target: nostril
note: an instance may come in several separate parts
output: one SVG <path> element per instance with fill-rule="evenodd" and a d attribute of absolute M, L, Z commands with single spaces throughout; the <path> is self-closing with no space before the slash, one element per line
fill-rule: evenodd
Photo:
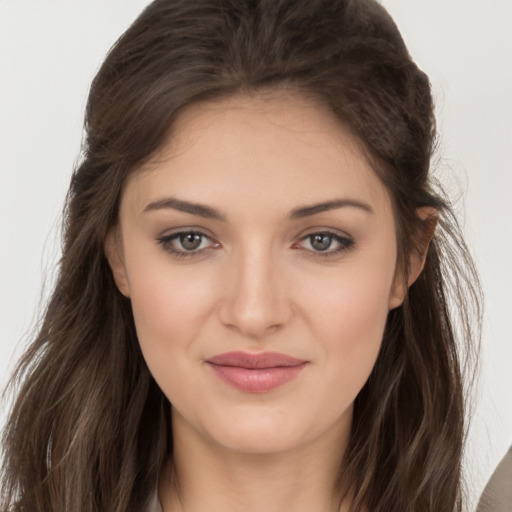
<path fill-rule="evenodd" d="M 273 333 L 289 322 L 290 318 L 294 315 L 294 310 L 291 304 L 287 304 L 283 298 L 276 298 L 270 301 L 243 301 L 235 299 L 225 301 L 220 309 L 220 318 L 223 324 L 231 329 L 236 329 L 245 336 L 256 338 Z"/>

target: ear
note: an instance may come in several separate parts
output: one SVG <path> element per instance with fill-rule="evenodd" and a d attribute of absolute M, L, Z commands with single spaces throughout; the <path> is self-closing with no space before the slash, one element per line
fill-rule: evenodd
<path fill-rule="evenodd" d="M 129 285 L 124 260 L 121 237 L 118 228 L 114 227 L 108 234 L 105 241 L 104 248 L 105 254 L 112 272 L 114 280 L 118 289 L 124 296 L 129 297 Z"/>
<path fill-rule="evenodd" d="M 407 294 L 409 287 L 414 283 L 421 273 L 424 267 L 428 248 L 436 227 L 438 219 L 438 212 L 434 207 L 425 206 L 417 209 L 416 213 L 422 223 L 415 237 L 415 242 L 409 255 L 409 270 L 407 280 L 404 279 L 403 270 L 398 269 L 396 273 L 392 291 L 390 297 L 389 308 L 390 310 L 400 306 L 403 302 Z"/>

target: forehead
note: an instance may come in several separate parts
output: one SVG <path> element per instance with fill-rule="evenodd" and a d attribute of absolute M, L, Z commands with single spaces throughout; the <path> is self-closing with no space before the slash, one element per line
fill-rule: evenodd
<path fill-rule="evenodd" d="M 359 143 L 346 127 L 323 105 L 299 95 L 279 93 L 270 95 L 242 96 L 191 105 L 180 113 L 166 141 L 144 168 L 132 175 L 125 190 L 125 196 L 140 207 L 162 195 L 185 195 L 187 199 L 205 203 L 214 202 L 219 207 L 260 205 L 268 209 L 293 208 L 299 203 L 311 203 L 336 197 L 348 196 L 369 202 L 377 209 L 389 209 L 389 198 L 386 189 L 366 159 Z"/>

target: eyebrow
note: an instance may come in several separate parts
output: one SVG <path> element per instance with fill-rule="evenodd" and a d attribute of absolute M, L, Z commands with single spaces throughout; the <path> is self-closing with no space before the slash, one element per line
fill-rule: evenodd
<path fill-rule="evenodd" d="M 175 198 L 163 198 L 150 203 L 145 207 L 144 212 L 145 212 L 163 209 L 173 209 L 205 218 L 217 220 L 226 222 L 227 220 L 226 216 L 221 213 L 217 210 L 211 207 L 198 203 L 182 200 Z"/>
<path fill-rule="evenodd" d="M 331 210 L 346 207 L 350 207 L 360 209 L 368 213 L 373 213 L 373 210 L 370 205 L 361 201 L 350 199 L 336 199 L 332 200 L 307 206 L 295 208 L 290 212 L 289 217 L 291 221 Z"/>
<path fill-rule="evenodd" d="M 226 222 L 228 218 L 219 211 L 206 205 L 174 198 L 164 198 L 152 202 L 144 208 L 144 212 L 146 212 L 163 209 L 172 209 L 199 216 L 207 219 L 211 219 Z M 334 199 L 327 201 L 296 208 L 290 211 L 289 216 L 289 220 L 295 220 L 310 216 L 330 210 L 346 207 L 356 208 L 368 213 L 374 213 L 370 205 L 361 201 L 350 199 Z"/>

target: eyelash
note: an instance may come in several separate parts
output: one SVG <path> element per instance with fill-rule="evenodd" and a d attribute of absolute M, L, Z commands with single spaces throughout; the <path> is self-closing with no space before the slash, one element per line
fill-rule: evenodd
<path fill-rule="evenodd" d="M 207 247 L 197 250 L 189 251 L 185 250 L 177 250 L 172 246 L 172 242 L 182 236 L 189 235 L 199 236 L 203 239 L 211 240 L 211 237 L 199 231 L 191 230 L 187 230 L 178 232 L 158 238 L 157 240 L 160 245 L 162 245 L 165 250 L 170 253 L 177 258 L 184 259 L 196 257 L 202 255 L 205 251 L 213 249 L 213 247 Z"/>
<path fill-rule="evenodd" d="M 172 242 L 186 235 L 192 235 L 201 237 L 203 241 L 205 239 L 211 240 L 211 237 L 200 231 L 191 230 L 177 232 L 172 234 L 157 238 L 157 242 L 168 252 L 180 259 L 188 259 L 198 257 L 202 255 L 207 251 L 214 249 L 215 247 L 210 246 L 199 249 L 189 251 L 176 249 L 172 246 Z M 336 256 L 353 248 L 355 243 L 351 238 L 342 236 L 331 231 L 325 230 L 313 232 L 301 238 L 299 242 L 303 242 L 315 236 L 321 235 L 330 237 L 333 242 L 338 242 L 339 246 L 336 250 L 330 250 L 330 247 L 324 251 L 309 249 L 305 249 L 309 252 L 311 252 L 313 257 L 327 258 Z M 215 243 L 218 247 L 221 244 Z"/>

